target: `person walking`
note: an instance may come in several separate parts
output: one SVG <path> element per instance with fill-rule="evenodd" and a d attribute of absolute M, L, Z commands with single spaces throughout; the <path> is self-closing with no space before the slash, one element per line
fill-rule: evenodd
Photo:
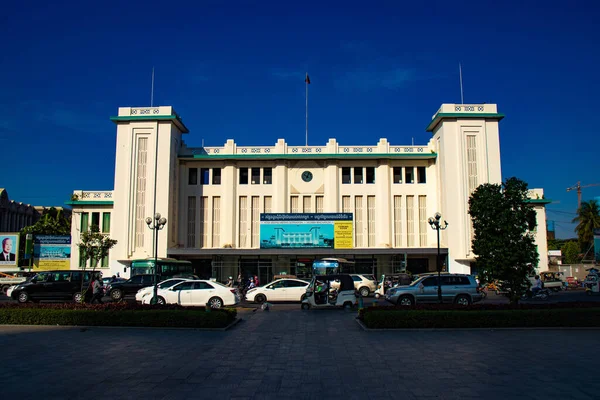
<path fill-rule="evenodd" d="M 101 304 L 103 304 L 102 299 L 102 298 L 104 294 L 103 287 L 103 283 L 101 279 L 97 278 L 93 281 L 92 289 L 93 287 L 93 295 L 90 304 L 93 304 L 96 299 Z"/>

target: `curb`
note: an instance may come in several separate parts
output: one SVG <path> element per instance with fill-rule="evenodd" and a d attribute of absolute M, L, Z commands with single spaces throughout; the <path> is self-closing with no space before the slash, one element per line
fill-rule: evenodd
<path fill-rule="evenodd" d="M 242 318 L 237 318 L 224 328 L 205 328 L 183 327 L 157 327 L 135 326 L 97 326 L 75 325 L 34 325 L 12 324 L 0 324 L 0 328 L 5 327 L 33 327 L 56 328 L 67 328 L 91 330 L 94 329 L 131 329 L 154 330 L 183 330 L 206 331 L 225 331 L 231 329 L 243 320 Z"/>
<path fill-rule="evenodd" d="M 524 331 L 533 330 L 582 330 L 587 331 L 600 330 L 600 327 L 521 327 L 477 328 L 391 328 L 387 329 L 381 328 L 368 328 L 357 316 L 356 320 L 359 326 L 366 332 L 385 332 L 389 331 L 402 332 L 411 332 L 415 331 L 419 332 L 446 331 L 513 331 L 526 330 Z"/>

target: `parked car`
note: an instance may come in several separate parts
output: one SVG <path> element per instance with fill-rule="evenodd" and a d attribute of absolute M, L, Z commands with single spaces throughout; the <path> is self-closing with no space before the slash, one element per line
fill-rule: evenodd
<path fill-rule="evenodd" d="M 399 286 L 388 290 L 385 296 L 386 300 L 394 304 L 409 306 L 419 303 L 434 303 L 438 302 L 438 279 L 437 275 L 426 275 L 419 278 L 407 286 Z M 462 305 L 468 305 L 482 300 L 483 296 L 478 289 L 478 285 L 474 276 L 462 274 L 445 274 L 441 276 L 442 301 L 446 303 L 454 303 Z"/>
<path fill-rule="evenodd" d="M 357 305 L 356 291 L 354 287 L 354 282 L 350 276 L 346 274 L 338 274 L 334 275 L 313 276 L 306 293 L 306 298 L 302 300 L 301 307 L 304 311 L 313 308 L 327 308 L 338 307 L 351 308 Z"/>
<path fill-rule="evenodd" d="M 284 279 L 278 279 L 266 285 L 248 290 L 245 300 L 258 303 L 263 303 L 267 301 L 295 301 L 300 302 L 304 299 L 306 290 L 309 284 L 307 281 L 298 279 Z"/>
<path fill-rule="evenodd" d="M 379 298 L 385 295 L 386 291 L 390 289 L 397 286 L 409 285 L 413 280 L 411 273 L 394 273 L 392 274 L 382 274 L 379 283 L 377 284 L 377 288 L 375 292 L 375 298 Z"/>
<path fill-rule="evenodd" d="M 377 282 L 374 276 L 370 274 L 352 274 L 350 275 L 354 282 L 354 286 L 357 292 L 363 297 L 367 297 L 371 294 L 375 292 L 377 288 Z"/>
<path fill-rule="evenodd" d="M 113 301 L 118 301 L 124 298 L 125 296 L 134 295 L 141 289 L 146 287 L 153 286 L 155 281 L 155 274 L 139 274 L 141 275 L 136 275 L 125 281 L 110 283 L 105 290 L 106 295 L 110 296 Z"/>
<path fill-rule="evenodd" d="M 218 282 L 202 280 L 187 280 L 174 285 L 168 288 L 158 290 L 158 304 L 178 304 L 184 306 L 206 306 L 207 304 L 212 308 L 220 308 L 223 306 L 232 306 L 238 303 L 241 299 L 236 294 L 236 289 L 228 287 Z M 143 304 L 150 304 L 152 296 L 145 296 L 142 301 Z"/>
<path fill-rule="evenodd" d="M 101 271 L 81 271 L 59 270 L 57 271 L 46 271 L 38 273 L 30 279 L 13 287 L 10 294 L 12 298 L 22 303 L 30 301 L 63 299 L 71 299 L 77 302 L 81 302 L 82 298 L 81 288 L 83 276 L 83 288 L 87 290 L 92 276 L 101 277 Z M 86 294 L 91 298 L 91 291 Z"/>
<path fill-rule="evenodd" d="M 135 296 L 137 302 L 142 302 L 146 296 L 153 296 L 154 286 L 149 286 L 138 290 Z M 158 289 L 167 289 L 176 284 L 190 279 L 182 278 L 173 278 L 160 282 L 158 285 Z"/>

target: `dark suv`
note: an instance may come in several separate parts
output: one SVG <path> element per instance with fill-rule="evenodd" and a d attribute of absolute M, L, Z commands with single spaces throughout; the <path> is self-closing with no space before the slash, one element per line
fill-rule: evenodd
<path fill-rule="evenodd" d="M 151 274 L 139 274 L 141 275 L 136 275 L 125 281 L 111 283 L 106 289 L 106 295 L 110 296 L 113 301 L 118 301 L 129 295 L 135 295 L 138 291 L 138 290 L 149 286 L 153 286 L 155 281 L 154 279 L 155 275 Z"/>
<path fill-rule="evenodd" d="M 81 302 L 82 276 L 84 290 L 88 288 L 93 273 L 96 277 L 101 277 L 101 271 L 58 270 L 56 271 L 46 271 L 38 273 L 30 279 L 17 285 L 11 293 L 11 297 L 19 302 L 24 303 L 29 301 L 63 299 L 72 299 L 76 302 Z M 91 297 L 91 291 L 88 291 L 86 296 Z"/>

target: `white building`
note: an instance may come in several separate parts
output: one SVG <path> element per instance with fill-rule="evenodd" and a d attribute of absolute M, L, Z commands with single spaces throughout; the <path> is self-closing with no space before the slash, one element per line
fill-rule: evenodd
<path fill-rule="evenodd" d="M 502 183 L 498 124 L 505 115 L 498 113 L 496 104 L 443 104 L 426 127 L 433 135 L 427 145 L 418 146 L 394 144 L 385 139 L 367 145 L 345 146 L 332 139 L 320 146 L 290 146 L 281 138 L 272 146 L 241 146 L 230 139 L 221 147 L 188 148 L 182 139 L 189 131 L 172 107 L 119 108 L 118 116 L 110 118 L 118 125 L 114 191 L 75 191 L 71 204 L 73 208 L 73 246 L 77 245 L 81 230 L 93 223 L 119 242 L 103 265 L 113 273 L 120 272 L 133 260 L 154 256 L 153 233 L 144 220 L 158 211 L 169 220 L 158 236 L 158 256 L 191 260 L 198 274 L 223 280 L 240 272 L 258 274 L 262 282 L 281 272 L 299 274 L 317 258 L 342 257 L 354 261 L 358 271 L 378 274 L 397 271 L 405 267 L 414 273 L 436 270 L 437 235 L 427 222 L 438 211 L 449 224 L 441 233 L 440 250 L 444 269 L 454 272 L 470 273 L 474 255 L 471 250 L 472 234 L 468 212 L 468 196 L 481 183 Z M 268 240 L 288 247 L 269 248 L 261 234 L 260 216 L 265 213 L 352 213 L 350 245 L 345 248 L 323 248 L 316 245 L 321 239 L 315 233 L 291 235 L 280 230 Z M 545 201 L 541 188 L 530 191 L 538 214 L 537 242 L 542 270 L 547 266 Z M 72 268 L 79 266 L 78 253 L 74 246 Z"/>

